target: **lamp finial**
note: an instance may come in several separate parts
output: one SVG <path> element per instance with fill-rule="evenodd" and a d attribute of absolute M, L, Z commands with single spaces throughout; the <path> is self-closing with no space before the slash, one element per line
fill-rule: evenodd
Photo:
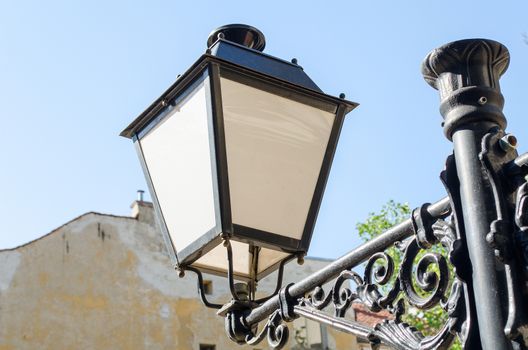
<path fill-rule="evenodd" d="M 224 39 L 238 44 L 258 51 L 263 51 L 265 47 L 265 38 L 263 33 L 259 30 L 251 26 L 243 24 L 228 24 L 220 27 L 212 31 L 207 40 L 207 46 L 209 47 L 219 39 Z"/>

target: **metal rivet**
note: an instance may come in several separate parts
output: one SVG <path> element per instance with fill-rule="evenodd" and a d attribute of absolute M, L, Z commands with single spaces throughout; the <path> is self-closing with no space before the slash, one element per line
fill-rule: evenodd
<path fill-rule="evenodd" d="M 483 96 L 479 98 L 478 103 L 481 105 L 483 105 L 487 103 L 487 98 L 484 96 Z"/>
<path fill-rule="evenodd" d="M 512 134 L 506 134 L 499 140 L 499 144 L 501 148 L 503 151 L 507 152 L 511 150 L 515 150 L 517 146 L 517 138 Z"/>
<path fill-rule="evenodd" d="M 301 254 L 297 256 L 297 262 L 299 265 L 303 265 L 305 260 L 304 261 L 304 256 L 305 255 Z"/>
<path fill-rule="evenodd" d="M 166 100 L 162 100 L 161 103 L 162 107 L 166 107 L 168 104 Z"/>
<path fill-rule="evenodd" d="M 218 33 L 217 38 L 220 39 L 224 39 L 225 37 L 224 33 Z"/>

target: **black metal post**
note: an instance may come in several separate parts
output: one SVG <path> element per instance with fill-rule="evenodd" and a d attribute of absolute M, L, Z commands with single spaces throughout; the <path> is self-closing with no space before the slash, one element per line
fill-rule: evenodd
<path fill-rule="evenodd" d="M 430 85 L 439 90 L 441 101 L 440 109 L 444 120 L 443 126 L 446 137 L 453 142 L 464 226 L 468 251 L 472 267 L 471 276 L 482 349 L 511 349 L 511 345 L 504 332 L 505 325 L 503 311 L 507 302 L 499 280 L 504 269 L 498 268 L 494 250 L 487 240 L 492 222 L 497 219 L 494 210 L 494 196 L 480 158 L 483 150 L 483 137 L 496 127 L 503 131 L 507 123 L 502 111 L 504 101 L 499 88 L 499 77 L 506 71 L 509 61 L 509 54 L 506 48 L 499 43 L 489 40 L 474 39 L 454 42 L 440 47 L 429 54 L 423 64 L 422 69 L 425 78 Z"/>

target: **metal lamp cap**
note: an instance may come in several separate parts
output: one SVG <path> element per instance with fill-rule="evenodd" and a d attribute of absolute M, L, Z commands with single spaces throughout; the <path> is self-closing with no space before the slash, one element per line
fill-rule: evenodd
<path fill-rule="evenodd" d="M 207 42 L 207 46 L 209 47 L 220 38 L 227 40 L 258 51 L 263 51 L 265 47 L 265 38 L 263 33 L 259 30 L 251 26 L 243 24 L 229 24 L 218 28 L 212 31 L 209 36 Z"/>

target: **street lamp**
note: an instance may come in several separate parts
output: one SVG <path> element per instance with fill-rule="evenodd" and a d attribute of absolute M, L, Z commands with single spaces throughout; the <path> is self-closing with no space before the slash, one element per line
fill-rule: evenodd
<path fill-rule="evenodd" d="M 481 39 L 458 40 L 432 51 L 423 62 L 422 73 L 427 82 L 440 92 L 444 132 L 453 145 L 454 153 L 448 156 L 441 179 L 449 196 L 433 204 L 425 204 L 413 211 L 411 217 L 305 278 L 281 288 L 283 264 L 306 254 L 344 116 L 357 104 L 324 94 L 292 59 L 291 63 L 263 54 L 265 38 L 257 29 L 243 25 L 228 25 L 211 33 L 206 53 L 121 134 L 134 140 L 169 251 L 176 269 L 197 272 L 200 295 L 206 306 L 220 309 L 229 338 L 238 343 L 254 345 L 266 338 L 273 349 L 284 347 L 289 335 L 285 323 L 301 316 L 366 340 L 377 350 L 382 343 L 401 350 L 448 349 L 456 337 L 465 349 L 527 349 L 528 337 L 528 154 L 517 155 L 515 136 L 505 133 L 506 121 L 499 79 L 509 65 L 508 49 L 496 41 Z M 408 309 L 428 310 L 435 307 L 444 309 L 446 319 L 435 335 L 426 335 L 401 320 Z M 201 272 L 209 272 L 228 277 L 232 300 L 223 305 L 210 303 L 205 296 Z M 345 317 L 353 302 L 358 302 L 372 312 L 387 311 L 394 316 L 371 327 Z M 278 268 L 277 289 L 271 296 L 255 299 L 256 281 Z M 387 250 L 397 248 L 402 258 L 396 261 Z M 363 276 L 353 270 L 366 261 Z M 440 244 L 447 254 L 440 254 Z"/>
<path fill-rule="evenodd" d="M 276 269 L 282 269 L 284 263 L 295 257 L 302 259 L 308 250 L 318 211 L 345 115 L 356 107 L 356 103 L 324 94 L 295 61 L 289 62 L 261 53 L 266 43 L 263 34 L 252 26 L 236 24 L 223 26 L 210 34 L 207 51 L 165 92 L 120 134 L 133 139 L 144 171 L 163 234 L 175 266 L 179 271 L 190 270 L 228 276 L 233 291 L 233 279 L 248 282 L 250 297 L 254 298 L 256 282 Z M 238 300 L 239 292 L 233 292 L 233 297 Z"/>

